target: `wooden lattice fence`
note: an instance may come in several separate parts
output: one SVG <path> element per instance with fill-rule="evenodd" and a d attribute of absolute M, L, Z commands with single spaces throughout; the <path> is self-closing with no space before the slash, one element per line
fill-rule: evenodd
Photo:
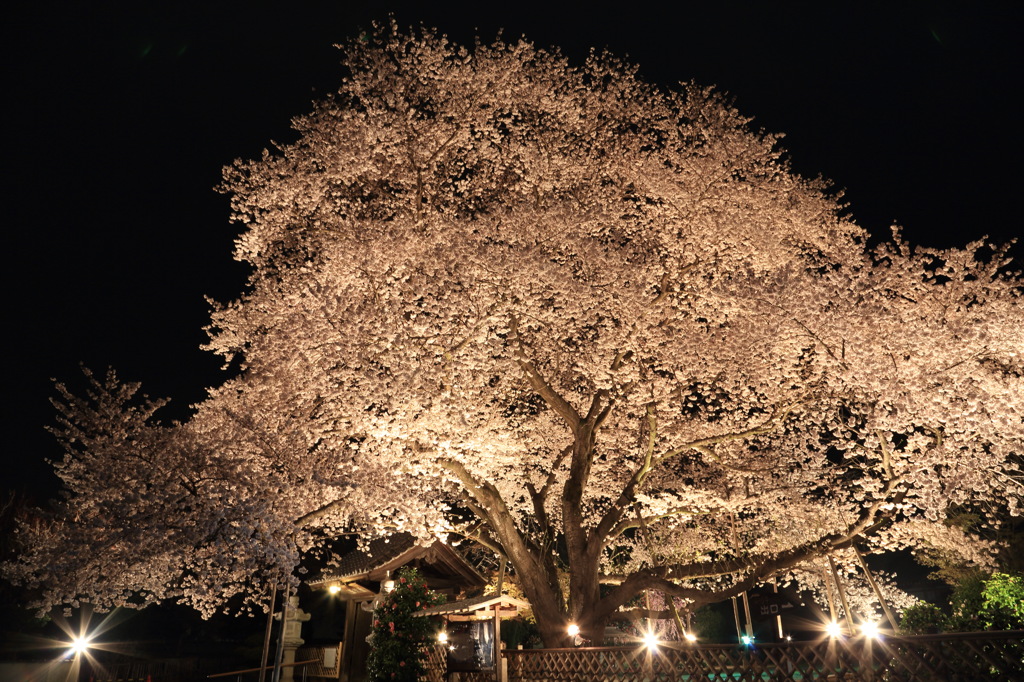
<path fill-rule="evenodd" d="M 425 653 L 427 673 L 425 677 L 421 678 L 421 682 L 445 682 L 446 668 L 446 661 L 445 648 L 441 645 L 427 647 Z"/>
<path fill-rule="evenodd" d="M 839 682 L 976 682 L 980 680 L 1006 682 L 1024 680 L 1024 632 L 985 632 L 961 634 L 890 637 L 879 640 L 855 639 L 763 645 L 749 648 L 730 645 L 663 645 L 653 650 L 643 648 L 601 647 L 568 649 L 506 650 L 509 682 L 682 682 L 692 680 L 707 680 L 713 682 L 766 680 L 781 681 L 825 680 Z"/>
<path fill-rule="evenodd" d="M 447 673 L 446 647 L 441 644 L 426 648 L 426 665 L 427 671 L 425 676 L 421 678 L 421 682 L 493 682 L 494 678 L 493 673 L 479 672 L 459 672 Z"/>

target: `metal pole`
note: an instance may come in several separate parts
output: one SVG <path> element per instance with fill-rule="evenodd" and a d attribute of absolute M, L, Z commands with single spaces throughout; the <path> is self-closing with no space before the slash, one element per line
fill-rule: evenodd
<path fill-rule="evenodd" d="M 269 654 L 274 612 L 274 608 L 276 600 L 277 588 L 276 581 L 271 587 L 271 593 L 269 605 L 260 667 L 259 682 L 265 682 L 266 671 Z"/>

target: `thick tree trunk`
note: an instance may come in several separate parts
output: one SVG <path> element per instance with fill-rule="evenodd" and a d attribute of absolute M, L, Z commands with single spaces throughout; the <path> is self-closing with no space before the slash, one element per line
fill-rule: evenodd
<path fill-rule="evenodd" d="M 584 419 L 574 422 L 570 474 L 561 494 L 562 531 L 564 535 L 569 571 L 568 595 L 564 602 L 554 563 L 531 551 L 532 560 L 517 568 L 537 575 L 522 575 L 522 586 L 533 606 L 544 646 L 552 647 L 572 645 L 567 626 L 574 624 L 579 627 L 581 636 L 592 643 L 603 642 L 604 621 L 597 617 L 600 595 L 599 565 L 602 539 L 593 537 L 593 531 L 586 529 L 582 504 L 593 460 L 596 434 L 595 425 L 600 418 L 600 399 L 596 396 L 590 412 Z"/>
<path fill-rule="evenodd" d="M 566 645 L 568 620 L 564 607 L 561 593 L 557 586 L 557 576 L 548 576 L 543 568 L 542 557 L 531 556 L 525 561 L 513 562 L 520 586 L 529 602 L 537 622 L 541 637 L 546 647 L 558 647 Z"/>
<path fill-rule="evenodd" d="M 596 610 L 598 595 L 589 603 L 578 599 L 573 601 L 585 604 L 578 612 L 567 612 L 562 606 L 560 596 L 545 586 L 537 589 L 526 576 L 520 576 L 522 589 L 530 603 L 537 622 L 541 637 L 546 647 L 560 647 L 569 646 L 570 640 L 567 627 L 571 624 L 579 625 L 581 637 L 595 645 L 603 641 L 604 623 L 597 619 Z"/>

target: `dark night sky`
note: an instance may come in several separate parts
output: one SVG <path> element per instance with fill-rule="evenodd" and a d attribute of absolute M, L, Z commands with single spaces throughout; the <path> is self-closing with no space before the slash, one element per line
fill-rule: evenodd
<path fill-rule="evenodd" d="M 208 311 L 204 295 L 226 300 L 240 293 L 246 272 L 230 258 L 235 229 L 228 221 L 227 198 L 213 192 L 221 167 L 237 157 L 256 156 L 272 139 L 289 140 L 288 121 L 341 78 L 335 45 L 393 11 L 402 25 L 424 22 L 460 41 L 524 34 L 539 45 L 557 45 L 578 61 L 592 45 L 632 58 L 648 79 L 668 86 L 685 79 L 718 86 L 735 96 L 739 109 L 768 131 L 784 132 L 795 169 L 806 175 L 825 175 L 845 190 L 855 219 L 878 235 L 897 221 L 916 244 L 950 246 L 986 234 L 1001 242 L 1020 235 L 1021 84 L 1022 2 L 954 2 L 678 3 L 670 16 L 644 2 L 589 6 L 585 13 L 560 9 L 557 4 L 408 3 L 243 0 L 100 2 L 40 0 L 8 8 L 2 21 L 6 100 L 5 273 L 8 340 L 4 458 L 22 469 L 0 485 L 45 494 L 53 485 L 43 460 L 60 454 L 43 426 L 52 421 L 50 376 L 77 382 L 79 361 L 99 371 L 112 364 L 124 378 L 142 381 L 147 392 L 187 406 L 218 380 L 216 359 L 199 350 Z"/>

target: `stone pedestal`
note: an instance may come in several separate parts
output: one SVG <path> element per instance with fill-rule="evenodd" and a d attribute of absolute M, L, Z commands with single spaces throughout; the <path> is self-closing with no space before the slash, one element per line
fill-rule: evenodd
<path fill-rule="evenodd" d="M 291 596 L 289 600 L 289 607 L 284 625 L 282 662 L 284 666 L 281 671 L 281 682 L 292 682 L 295 678 L 295 668 L 289 665 L 295 662 L 297 649 L 303 645 L 304 641 L 301 637 L 301 624 L 311 619 L 311 615 L 299 608 L 299 600 L 297 596 Z"/>

